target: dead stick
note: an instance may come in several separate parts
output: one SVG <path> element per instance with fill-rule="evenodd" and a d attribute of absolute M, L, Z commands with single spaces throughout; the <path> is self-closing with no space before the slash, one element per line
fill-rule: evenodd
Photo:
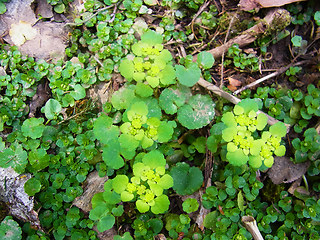
<path fill-rule="evenodd" d="M 261 35 L 266 33 L 266 32 L 275 28 L 279 31 L 289 25 L 291 21 L 290 13 L 283 9 L 274 9 L 269 11 L 265 18 L 261 20 L 258 24 L 245 31 L 240 35 L 230 40 L 226 43 L 220 46 L 208 51 L 213 55 L 216 60 L 221 57 L 223 53 L 227 52 L 230 47 L 234 44 L 238 44 L 240 48 L 245 46 L 251 43 L 257 39 Z M 193 61 L 197 61 L 197 55 L 194 55 Z M 276 26 L 280 24 L 280 22 L 282 26 Z M 278 28 L 281 27 L 282 29 Z"/>
<path fill-rule="evenodd" d="M 264 239 L 261 234 L 259 230 L 255 219 L 251 216 L 243 216 L 242 219 L 243 224 L 244 224 L 246 229 L 250 232 L 254 240 L 264 240 Z"/>
<path fill-rule="evenodd" d="M 283 73 L 291 67 L 298 66 L 306 64 L 310 62 L 310 60 L 303 60 L 305 61 L 296 62 L 298 63 L 291 64 L 285 67 L 280 68 L 279 70 L 266 76 L 259 79 L 237 90 L 232 94 L 235 95 L 236 95 L 241 92 L 245 90 L 246 89 L 250 88 L 264 81 L 274 77 Z"/>

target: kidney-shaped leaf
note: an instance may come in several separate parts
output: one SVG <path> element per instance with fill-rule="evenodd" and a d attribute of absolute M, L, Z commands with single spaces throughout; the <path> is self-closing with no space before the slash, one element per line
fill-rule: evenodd
<path fill-rule="evenodd" d="M 179 163 L 170 171 L 170 175 L 172 176 L 174 183 L 173 188 L 178 194 L 183 195 L 190 195 L 196 191 L 200 188 L 203 182 L 203 177 L 202 173 L 200 169 L 196 167 L 190 167 L 188 164 L 184 163 Z"/>
<path fill-rule="evenodd" d="M 210 121 L 214 119 L 215 114 L 214 107 L 215 105 L 212 100 L 209 96 L 197 94 L 197 95 L 191 97 L 188 103 L 189 104 L 184 105 L 178 110 L 177 117 L 178 121 L 185 127 L 189 129 L 198 129 L 203 127 L 210 123 Z"/>

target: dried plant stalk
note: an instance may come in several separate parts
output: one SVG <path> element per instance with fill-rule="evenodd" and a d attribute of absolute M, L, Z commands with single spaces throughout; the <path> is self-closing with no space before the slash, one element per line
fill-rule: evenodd
<path fill-rule="evenodd" d="M 245 227 L 251 234 L 254 239 L 255 240 L 264 240 L 264 239 L 261 234 L 259 230 L 255 219 L 251 216 L 243 216 L 242 219 L 242 221 Z"/>

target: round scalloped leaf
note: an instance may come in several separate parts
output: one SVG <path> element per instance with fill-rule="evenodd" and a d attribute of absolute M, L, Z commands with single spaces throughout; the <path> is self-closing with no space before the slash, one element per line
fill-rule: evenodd
<path fill-rule="evenodd" d="M 167 64 L 163 70 L 159 73 L 160 83 L 164 86 L 166 86 L 177 83 L 176 82 L 176 72 L 173 66 L 169 64 Z"/>
<path fill-rule="evenodd" d="M 114 240 L 133 240 L 133 239 L 130 234 L 129 232 L 125 232 L 122 237 L 118 235 L 114 236 Z"/>
<path fill-rule="evenodd" d="M 251 148 L 250 149 L 250 154 L 252 155 L 256 155 L 256 156 L 260 154 L 261 149 L 262 145 L 266 144 L 264 143 L 266 142 L 260 139 L 256 140 L 254 140 Z"/>
<path fill-rule="evenodd" d="M 282 137 L 281 138 L 285 136 L 287 132 L 287 129 L 284 123 L 282 122 L 278 122 L 274 124 L 275 125 L 270 126 L 269 131 L 273 135 L 278 137 Z"/>
<path fill-rule="evenodd" d="M 126 191 L 122 191 L 124 192 L 121 192 L 121 200 L 125 202 L 131 201 L 134 197 L 134 194 L 131 193 Z"/>
<path fill-rule="evenodd" d="M 237 122 L 236 121 L 233 113 L 231 112 L 227 112 L 225 113 L 224 113 L 221 119 L 222 122 L 228 127 L 235 127 L 237 126 Z"/>
<path fill-rule="evenodd" d="M 50 120 L 55 118 L 61 111 L 62 108 L 60 103 L 57 100 L 53 99 L 49 99 L 46 103 L 44 107 L 40 110 L 45 114 L 46 118 Z M 70 94 L 71 96 L 71 91 Z"/>
<path fill-rule="evenodd" d="M 163 49 L 157 57 L 156 60 L 160 60 L 166 63 L 170 62 L 173 58 L 171 53 L 166 49 Z M 171 65 L 172 64 L 168 65 L 171 66 Z"/>
<path fill-rule="evenodd" d="M 165 166 L 166 162 L 166 161 L 163 155 L 160 151 L 156 150 L 153 150 L 146 154 L 145 154 L 142 160 L 142 161 L 145 165 L 150 167 L 151 169 L 155 169 L 160 166 Z"/>
<path fill-rule="evenodd" d="M 260 156 L 251 156 L 253 155 L 249 156 L 249 165 L 253 168 L 257 169 L 261 167 L 262 163 L 262 160 Z"/>
<path fill-rule="evenodd" d="M 146 80 L 151 87 L 154 88 L 158 87 L 160 82 L 160 78 L 158 76 L 156 77 L 148 76 L 147 75 Z"/>
<path fill-rule="evenodd" d="M 227 158 L 230 163 L 231 164 L 235 166 L 241 166 L 247 163 L 249 159 L 247 155 L 245 155 L 241 149 L 240 149 L 233 152 L 227 152 L 226 158 Z"/>
<path fill-rule="evenodd" d="M 188 68 L 185 68 L 185 67 L 181 65 L 177 65 L 175 66 L 177 79 L 182 84 L 186 86 L 191 87 L 197 83 L 200 78 L 201 74 L 201 70 L 200 69 L 197 65 L 196 63 L 192 63 Z"/>
<path fill-rule="evenodd" d="M 147 203 L 139 199 L 139 200 L 136 201 L 136 206 L 138 210 L 140 213 L 144 213 L 148 211 L 149 211 L 150 207 Z"/>
<path fill-rule="evenodd" d="M 38 179 L 34 178 L 31 178 L 25 182 L 24 186 L 24 190 L 29 196 L 33 196 L 40 191 L 41 187 L 41 183 Z"/>
<path fill-rule="evenodd" d="M 154 199 L 155 203 L 151 208 L 151 212 L 155 214 L 161 214 L 166 212 L 169 208 L 170 202 L 167 196 L 165 195 L 160 195 Z"/>
<path fill-rule="evenodd" d="M 103 199 L 106 203 L 111 204 L 116 204 L 120 202 L 121 202 L 121 198 L 119 194 L 114 191 L 108 190 L 107 190 L 102 193 Z"/>
<path fill-rule="evenodd" d="M 237 128 L 235 127 L 229 127 L 222 130 L 222 137 L 224 141 L 228 142 L 232 141 L 237 134 Z"/>
<path fill-rule="evenodd" d="M 119 128 L 116 126 L 112 125 L 112 121 L 113 121 L 109 116 L 105 115 L 101 115 L 96 119 L 94 123 L 93 132 L 96 138 L 103 143 L 106 144 L 111 140 L 113 139 L 117 139 L 119 135 Z"/>
<path fill-rule="evenodd" d="M 18 223 L 16 221 L 15 222 L 11 216 L 6 216 L 2 221 L 0 225 L 0 239 L 5 240 L 18 240 L 22 239 L 22 232 L 20 227 Z"/>
<path fill-rule="evenodd" d="M 5 168 L 7 168 L 11 166 L 17 173 L 22 174 L 25 170 L 26 166 L 28 163 L 28 156 L 27 152 L 23 149 L 22 145 L 19 144 L 16 148 L 15 146 L 14 152 L 11 148 L 13 145 L 9 148 L 7 148 L 2 151 L 0 151 L 0 167 Z"/>
<path fill-rule="evenodd" d="M 275 155 L 280 157 L 285 155 L 286 149 L 287 148 L 283 145 L 280 145 L 274 152 Z"/>
<path fill-rule="evenodd" d="M 199 205 L 198 201 L 194 198 L 187 198 L 182 204 L 183 210 L 187 213 L 189 213 L 197 211 L 199 207 Z"/>
<path fill-rule="evenodd" d="M 262 131 L 265 127 L 267 124 L 268 118 L 265 114 L 261 113 L 259 115 L 258 113 L 257 120 L 257 124 L 256 126 L 257 130 Z"/>
<path fill-rule="evenodd" d="M 137 84 L 135 90 L 136 94 L 140 96 L 141 97 L 149 97 L 153 95 L 153 89 L 148 85 L 140 82 L 138 83 Z"/>
<path fill-rule="evenodd" d="M 110 214 L 107 214 L 107 215 L 103 217 L 98 221 L 97 228 L 99 232 L 103 232 L 112 228 L 115 222 L 115 217 Z"/>
<path fill-rule="evenodd" d="M 162 109 L 168 114 L 174 114 L 176 113 L 178 108 L 184 105 L 186 101 L 191 95 L 190 90 L 188 87 L 180 86 L 178 88 L 174 87 L 175 88 L 167 88 L 162 91 L 159 98 L 159 104 Z"/>
<path fill-rule="evenodd" d="M 104 202 L 100 202 L 99 204 L 92 209 L 91 210 L 89 214 L 89 218 L 94 221 L 99 219 L 103 216 L 109 212 L 109 210 L 106 203 Z"/>
<path fill-rule="evenodd" d="M 41 137 L 45 127 L 43 124 L 44 120 L 43 118 L 29 118 L 24 121 L 22 125 L 21 130 L 24 136 L 29 137 L 33 139 L 36 139 Z"/>
<path fill-rule="evenodd" d="M 148 106 L 142 101 L 137 102 L 133 103 L 127 113 L 127 116 L 130 121 L 132 121 L 134 116 L 137 115 L 143 116 L 147 116 L 148 112 Z"/>
<path fill-rule="evenodd" d="M 272 156 L 270 157 L 269 158 L 264 160 L 263 162 L 265 166 L 269 168 L 272 167 L 272 166 L 274 162 L 274 158 Z"/>
<path fill-rule="evenodd" d="M 232 142 L 229 142 L 227 145 L 227 151 L 230 152 L 234 152 L 239 149 L 238 148 L 233 142 Z"/>
<path fill-rule="evenodd" d="M 173 185 L 173 178 L 168 174 L 164 174 L 166 175 L 163 175 L 160 179 L 158 183 L 163 189 L 168 189 L 172 187 Z"/>
<path fill-rule="evenodd" d="M 120 73 L 126 80 L 131 81 L 133 79 L 133 75 L 135 71 L 134 63 L 128 59 L 123 59 L 119 65 L 119 69 Z"/>
<path fill-rule="evenodd" d="M 141 36 L 141 42 L 147 43 L 152 45 L 161 44 L 162 44 L 163 39 L 161 34 L 157 33 L 156 32 L 152 30 L 149 30 Z"/>
<path fill-rule="evenodd" d="M 129 180 L 127 176 L 125 175 L 117 175 L 114 179 L 113 177 L 112 183 L 112 187 L 116 193 L 121 194 L 121 192 L 125 191 L 127 187 L 127 185 L 129 182 Z"/>
<path fill-rule="evenodd" d="M 171 169 L 170 174 L 172 177 L 174 182 L 173 189 L 180 195 L 190 195 L 196 191 L 200 188 L 203 182 L 203 177 L 202 173 L 200 169 L 196 167 L 190 167 L 188 164 L 184 163 L 177 163 L 177 165 Z"/>
<path fill-rule="evenodd" d="M 176 122 L 172 121 L 164 122 L 163 120 L 160 124 L 160 125 L 157 130 L 158 132 L 158 139 L 157 139 L 160 143 L 167 142 L 171 139 L 174 131 L 174 129 L 176 126 Z"/>
<path fill-rule="evenodd" d="M 197 63 L 204 69 L 210 69 L 213 65 L 215 61 L 214 57 L 213 56 L 213 55 L 208 52 L 204 51 L 203 51 L 199 53 L 197 57 Z"/>
<path fill-rule="evenodd" d="M 156 99 L 152 97 L 148 97 L 150 98 L 143 99 L 143 100 L 148 107 L 148 113 L 147 118 L 155 117 L 161 119 L 162 115 L 161 108 L 159 106 L 157 99 Z"/>
<path fill-rule="evenodd" d="M 235 105 L 233 111 L 235 115 L 239 115 L 244 113 L 244 108 L 238 105 Z"/>
<path fill-rule="evenodd" d="M 118 140 L 117 139 L 113 139 L 108 142 L 108 143 L 103 149 L 102 157 L 107 166 L 114 169 L 118 169 L 124 166 L 124 161 L 122 157 L 120 155 L 120 144 Z"/>
<path fill-rule="evenodd" d="M 71 91 L 70 94 L 75 100 L 79 100 L 85 98 L 86 96 L 86 91 L 84 87 L 79 84 L 77 84 L 73 87 L 74 89 L 74 91 Z M 61 106 L 60 107 L 61 109 Z M 57 113 L 57 110 L 56 111 Z"/>
<path fill-rule="evenodd" d="M 111 102 L 114 108 L 118 110 L 124 109 L 128 109 L 130 105 L 134 102 L 136 98 L 134 88 L 136 87 L 133 85 L 126 85 L 125 87 L 121 88 L 117 91 L 112 94 Z"/>
<path fill-rule="evenodd" d="M 252 110 L 256 112 L 259 110 L 258 103 L 253 99 L 243 99 L 242 101 L 237 104 L 242 107 L 243 107 L 245 115 L 246 114 L 247 114 Z"/>
<path fill-rule="evenodd" d="M 155 196 L 159 196 L 163 194 L 163 188 L 159 185 L 156 183 L 149 181 L 148 180 L 148 184 L 151 190 Z"/>
<path fill-rule="evenodd" d="M 209 97 L 210 96 L 197 94 L 197 95 L 191 97 L 188 103 L 179 108 L 177 114 L 177 118 L 180 123 L 185 127 L 189 129 L 198 129 L 203 127 L 210 123 L 213 119 L 215 115 L 214 107 L 215 105 L 211 98 Z"/>
<path fill-rule="evenodd" d="M 134 164 L 133 167 L 133 172 L 134 176 L 141 178 L 139 177 L 141 177 L 143 173 L 147 168 L 144 163 L 140 162 L 138 162 Z"/>

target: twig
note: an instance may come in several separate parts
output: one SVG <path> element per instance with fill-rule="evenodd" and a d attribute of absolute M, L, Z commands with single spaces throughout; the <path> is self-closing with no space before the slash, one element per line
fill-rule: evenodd
<path fill-rule="evenodd" d="M 213 55 L 215 59 L 217 59 L 221 57 L 223 53 L 227 51 L 233 44 L 238 44 L 240 48 L 245 46 L 251 43 L 257 39 L 260 35 L 265 34 L 265 32 L 272 29 L 272 23 L 275 22 L 279 22 L 283 23 L 283 27 L 286 27 L 287 24 L 290 24 L 291 20 L 290 14 L 287 10 L 281 9 L 274 9 L 270 11 L 269 11 L 265 18 L 260 21 L 259 23 L 243 32 L 242 34 L 230 40 L 226 43 L 220 46 L 208 51 L 209 52 Z M 197 55 L 195 55 L 193 61 L 197 61 Z"/>
<path fill-rule="evenodd" d="M 264 239 L 261 234 L 259 230 L 255 219 L 251 216 L 243 216 L 242 219 L 242 221 L 245 227 L 251 234 L 254 240 L 264 240 Z"/>
<path fill-rule="evenodd" d="M 85 23 L 97 15 L 101 12 L 102 12 L 115 6 L 113 5 L 109 5 L 111 6 L 107 6 L 98 10 L 96 11 L 98 12 L 96 12 L 87 18 L 80 22 L 76 23 L 66 23 L 65 26 L 79 26 Z"/>
<path fill-rule="evenodd" d="M 255 81 L 237 90 L 233 93 L 233 95 L 237 95 L 238 94 L 246 89 L 250 88 L 262 82 L 279 75 L 283 73 L 291 67 L 298 66 L 306 64 L 310 62 L 310 60 L 304 60 L 296 63 L 290 64 L 288 66 L 280 68 L 280 69 L 275 72 L 270 74 Z"/>
<path fill-rule="evenodd" d="M 198 11 L 194 16 L 190 24 L 189 24 L 191 28 L 193 34 L 194 32 L 193 26 L 196 19 L 204 10 L 210 3 L 210 1 L 211 0 L 207 1 L 202 5 Z M 195 38 L 197 39 L 196 35 L 194 33 Z"/>

